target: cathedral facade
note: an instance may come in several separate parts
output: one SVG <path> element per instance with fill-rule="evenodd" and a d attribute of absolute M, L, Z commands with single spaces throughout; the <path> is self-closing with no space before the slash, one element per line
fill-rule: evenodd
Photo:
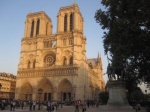
<path fill-rule="evenodd" d="M 39 100 L 39 97 L 42 101 L 55 100 L 63 100 L 61 101 L 70 100 L 84 100 L 86 99 L 93 100 L 98 98 L 100 92 L 104 90 L 105 84 L 103 78 L 102 63 L 101 58 L 98 53 L 97 58 L 89 59 L 86 58 L 86 39 L 84 35 L 84 24 L 83 26 L 84 21 L 81 13 L 77 4 L 75 2 L 72 6 L 61 7 L 58 13 L 57 18 L 57 29 L 56 34 L 51 33 L 53 27 L 51 18 L 43 11 L 34 13 L 30 13 L 27 15 L 25 23 L 24 36 L 21 41 L 21 47 L 20 58 L 18 66 L 17 78 L 16 85 L 15 99 L 28 100 Z"/>

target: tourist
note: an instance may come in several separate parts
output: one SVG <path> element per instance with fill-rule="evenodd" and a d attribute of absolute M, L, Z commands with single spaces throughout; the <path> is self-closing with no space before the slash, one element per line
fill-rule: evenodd
<path fill-rule="evenodd" d="M 12 103 L 13 107 L 13 111 L 15 111 L 16 102 L 15 99 Z"/>
<path fill-rule="evenodd" d="M 21 108 L 23 111 L 24 105 L 24 101 L 21 101 Z"/>
<path fill-rule="evenodd" d="M 82 103 L 82 112 L 85 112 L 86 110 L 86 102 L 84 100 Z"/>
<path fill-rule="evenodd" d="M 141 110 L 141 106 L 140 103 L 137 103 L 136 106 L 135 110 L 136 108 L 136 112 L 137 112 Z"/>
<path fill-rule="evenodd" d="M 13 101 L 11 101 L 10 104 L 10 111 L 12 111 L 13 107 Z"/>
<path fill-rule="evenodd" d="M 35 110 L 36 104 L 35 100 L 34 102 L 33 100 L 33 110 Z"/>
<path fill-rule="evenodd" d="M 79 112 L 79 106 L 80 104 L 79 103 L 81 102 L 77 101 L 75 103 L 75 112 Z"/>
<path fill-rule="evenodd" d="M 49 101 L 48 100 L 47 107 L 48 112 L 51 112 L 51 102 Z"/>
<path fill-rule="evenodd" d="M 29 110 L 32 111 L 33 102 L 31 101 L 29 101 L 29 108 L 30 106 Z"/>

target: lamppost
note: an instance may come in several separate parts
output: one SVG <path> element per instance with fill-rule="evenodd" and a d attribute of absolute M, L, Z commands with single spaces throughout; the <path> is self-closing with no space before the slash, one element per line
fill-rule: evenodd
<path fill-rule="evenodd" d="M 63 99 L 63 92 L 61 92 L 61 107 L 62 109 L 62 105 L 63 101 L 62 103 Z"/>
<path fill-rule="evenodd" d="M 41 101 L 40 103 L 41 93 L 42 95 L 43 91 L 40 87 L 40 89 L 38 89 L 39 99 L 39 105 L 38 110 L 40 110 L 40 105 Z"/>
<path fill-rule="evenodd" d="M 146 96 L 146 106 L 147 104 L 147 90 L 145 90 Z"/>
<path fill-rule="evenodd" d="M 2 84 L 0 82 L 0 93 L 1 91 Z"/>

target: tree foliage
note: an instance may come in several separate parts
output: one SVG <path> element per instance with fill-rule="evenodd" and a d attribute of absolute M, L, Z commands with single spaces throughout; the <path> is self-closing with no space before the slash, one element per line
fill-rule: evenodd
<path fill-rule="evenodd" d="M 150 82 L 150 7 L 150 1 L 148 0 L 102 0 L 102 4 L 104 5 L 105 9 L 100 9 L 96 11 L 95 16 L 96 22 L 100 24 L 100 25 L 104 31 L 103 40 L 105 52 L 105 54 L 108 54 L 112 61 L 111 62 L 112 66 L 117 67 L 123 66 L 126 70 L 126 78 L 129 79 L 131 78 L 137 81 L 139 81 Z"/>

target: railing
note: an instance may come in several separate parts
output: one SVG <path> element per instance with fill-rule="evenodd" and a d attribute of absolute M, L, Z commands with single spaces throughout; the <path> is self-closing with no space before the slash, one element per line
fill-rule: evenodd
<path fill-rule="evenodd" d="M 78 68 L 80 67 L 74 66 L 62 66 L 64 67 L 60 66 L 56 66 L 58 67 L 46 68 L 42 68 L 28 69 L 22 69 L 18 70 L 17 78 L 26 77 L 36 77 L 47 76 L 51 77 L 58 76 L 64 76 L 73 75 L 77 75 L 78 73 Z"/>

